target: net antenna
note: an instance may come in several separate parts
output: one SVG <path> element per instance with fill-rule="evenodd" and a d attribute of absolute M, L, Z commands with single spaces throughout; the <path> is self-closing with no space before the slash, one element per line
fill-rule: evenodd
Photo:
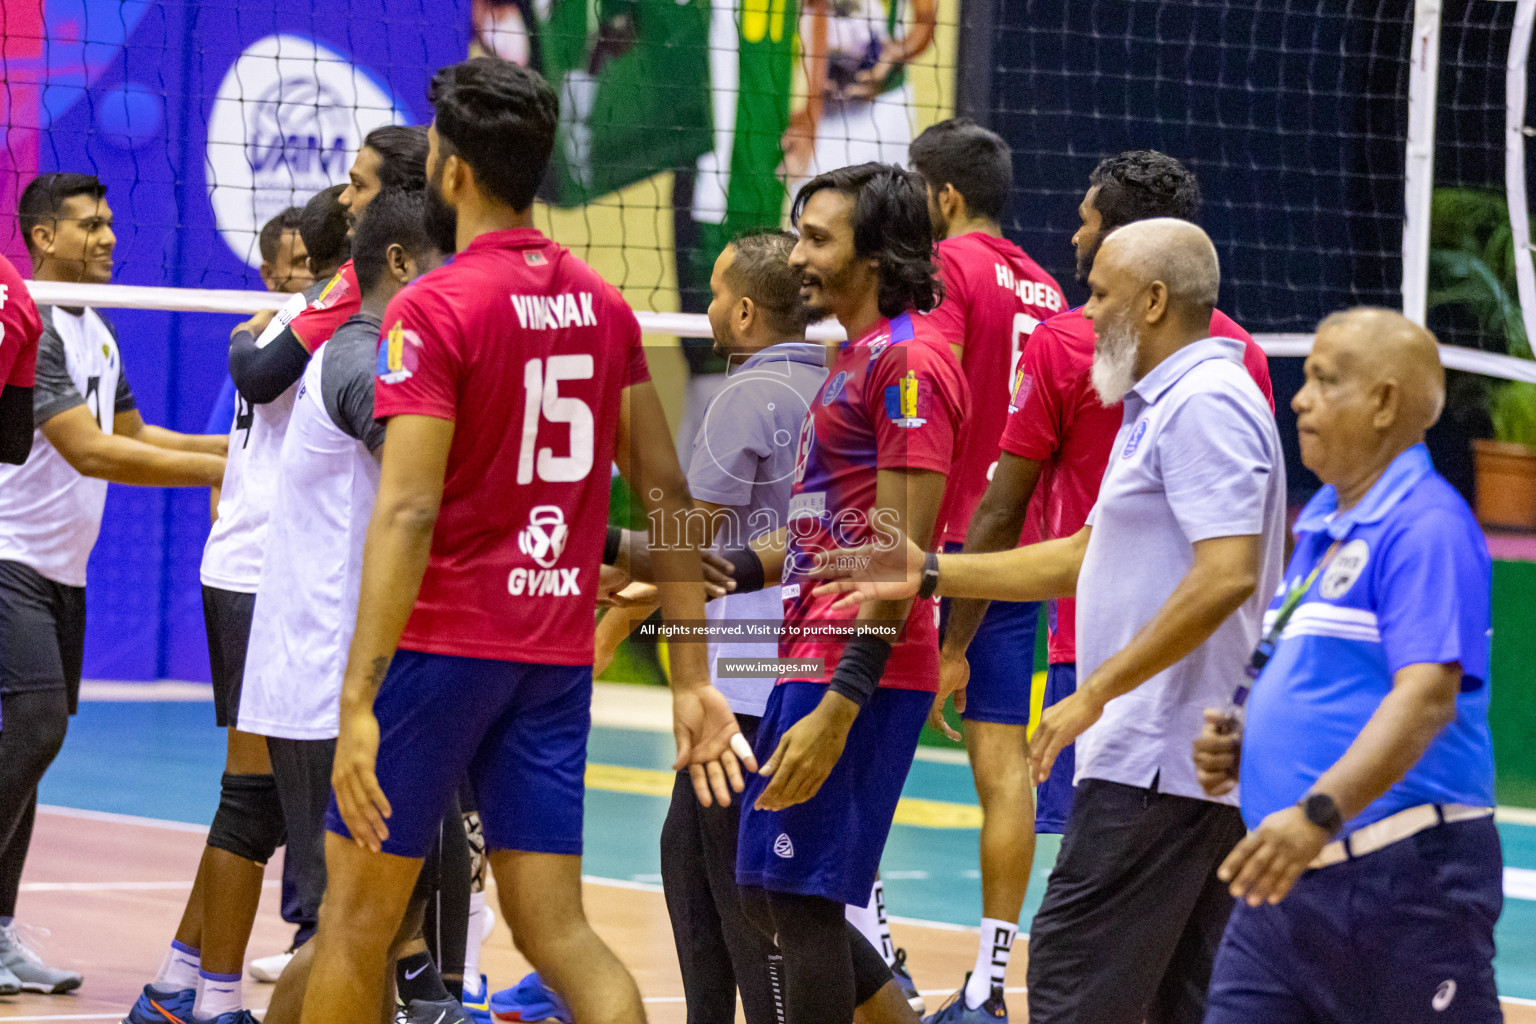
<path fill-rule="evenodd" d="M 1408 77 L 1408 117 L 1405 159 L 1405 218 L 1403 231 L 1402 294 L 1404 315 L 1418 325 L 1424 325 L 1427 311 L 1431 208 L 1434 185 L 1434 154 L 1442 5 L 1440 0 L 1416 0 Z"/>
<path fill-rule="evenodd" d="M 1536 20 L 1536 0 L 1518 0 L 1507 62 L 1506 87 L 1506 195 L 1511 225 L 1516 283 L 1522 319 L 1527 339 L 1536 339 L 1536 271 L 1533 267 L 1526 176 L 1525 139 L 1532 132 L 1525 124 L 1527 100 L 1528 61 L 1533 25 Z"/>

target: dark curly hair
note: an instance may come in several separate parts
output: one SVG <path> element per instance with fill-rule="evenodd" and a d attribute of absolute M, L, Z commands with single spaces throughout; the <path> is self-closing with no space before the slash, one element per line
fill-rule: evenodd
<path fill-rule="evenodd" d="M 435 125 L 445 155 L 457 155 L 469 165 L 482 192 L 519 211 L 530 207 L 553 150 L 560 104 L 556 93 L 538 73 L 495 57 L 479 57 L 440 69 L 433 77 L 427 95 L 435 110 Z"/>
<path fill-rule="evenodd" d="M 381 189 L 421 190 L 425 187 L 428 150 L 427 129 L 423 126 L 384 125 L 371 131 L 364 138 L 364 146 L 374 150 L 380 157 L 379 177 Z"/>
<path fill-rule="evenodd" d="M 1138 220 L 1166 217 L 1195 221 L 1199 213 L 1201 198 L 1199 186 L 1194 174 L 1176 158 L 1154 150 L 1132 150 L 1102 160 L 1092 172 L 1089 184 L 1099 189 L 1093 204 L 1102 217 L 1102 234 Z"/>
<path fill-rule="evenodd" d="M 944 294 L 933 257 L 934 249 L 925 182 L 919 174 L 891 165 L 872 162 L 828 171 L 809 180 L 797 193 L 791 212 L 791 222 L 797 226 L 808 200 L 819 191 L 831 189 L 854 198 L 852 218 L 855 255 L 861 258 L 875 257 L 878 261 L 879 284 L 878 305 L 881 316 L 894 317 L 912 307 L 924 313 L 938 305 Z"/>

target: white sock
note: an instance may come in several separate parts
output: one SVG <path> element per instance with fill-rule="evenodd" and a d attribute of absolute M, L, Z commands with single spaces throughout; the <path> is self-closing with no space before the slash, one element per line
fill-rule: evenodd
<path fill-rule="evenodd" d="M 485 892 L 471 892 L 469 899 L 468 933 L 464 961 L 464 985 L 478 992 L 480 987 L 480 970 L 479 965 L 484 933 L 483 921 L 487 912 Z"/>
<path fill-rule="evenodd" d="M 197 988 L 200 968 L 200 951 L 173 940 L 157 975 L 152 984 L 155 989 L 164 993 L 172 993 Z"/>
<path fill-rule="evenodd" d="M 241 974 L 216 974 L 200 969 L 193 1012 L 193 1016 L 200 1020 L 212 1020 L 223 1014 L 237 1012 L 243 1008 Z"/>
<path fill-rule="evenodd" d="M 1012 946 L 1018 931 L 1017 924 L 984 917 L 981 922 L 978 953 L 975 966 L 965 987 L 965 1004 L 968 1009 L 976 1009 L 989 997 L 994 986 L 1003 986 Z"/>
<path fill-rule="evenodd" d="M 889 926 L 885 913 L 882 882 L 877 879 L 873 887 L 869 904 L 864 907 L 848 905 L 846 913 L 847 918 L 881 955 L 888 966 L 894 963 L 895 951 Z"/>

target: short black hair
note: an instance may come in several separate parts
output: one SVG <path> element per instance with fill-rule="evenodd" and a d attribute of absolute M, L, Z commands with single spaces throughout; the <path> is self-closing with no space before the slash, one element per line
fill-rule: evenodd
<path fill-rule="evenodd" d="M 1002 137 L 966 118 L 960 117 L 937 122 L 921 133 L 909 146 L 909 162 L 936 194 L 949 184 L 963 197 L 970 214 L 1000 222 L 1007 203 L 1012 183 L 1011 151 Z"/>
<path fill-rule="evenodd" d="M 744 232 L 733 240 L 734 257 L 724 277 L 737 295 L 751 299 L 762 312 L 769 327 L 778 335 L 801 334 L 814 318 L 800 300 L 801 275 L 789 265 L 788 259 L 797 239 L 789 232 L 775 229 Z"/>
<path fill-rule="evenodd" d="M 307 202 L 300 217 L 299 230 L 312 266 L 324 268 L 343 262 L 348 254 L 348 222 L 345 208 L 339 203 L 339 197 L 348 186 L 337 184 L 320 191 Z"/>
<path fill-rule="evenodd" d="M 379 175 L 381 190 L 398 189 L 421 189 L 425 187 L 428 150 L 427 129 L 423 126 L 386 125 L 374 129 L 365 136 L 363 146 L 380 154 Z"/>
<path fill-rule="evenodd" d="M 52 172 L 39 175 L 27 185 L 18 202 L 18 219 L 23 238 L 29 252 L 33 251 L 32 229 L 40 224 L 54 220 L 65 201 L 77 195 L 89 195 L 98 200 L 104 198 L 108 189 L 96 176 L 70 172 Z"/>
<path fill-rule="evenodd" d="M 469 165 L 482 192 L 520 212 L 530 207 L 553 150 L 559 114 L 559 99 L 540 74 L 499 58 L 486 56 L 442 68 L 433 77 L 427 94 L 434 107 L 436 131 L 447 155 L 457 155 Z"/>
<path fill-rule="evenodd" d="M 855 254 L 860 258 L 877 257 L 879 268 L 879 313 L 891 318 L 910 308 L 925 312 L 939 305 L 943 292 L 935 264 L 932 231 L 925 184 L 919 175 L 893 165 L 870 162 L 826 172 L 809 180 L 797 193 L 791 212 L 791 222 L 797 226 L 807 202 L 815 193 L 829 189 L 844 193 L 855 200 L 852 215 Z"/>
<path fill-rule="evenodd" d="M 259 233 L 258 240 L 259 251 L 264 262 L 270 264 L 277 259 L 283 235 L 287 232 L 299 230 L 303 209 L 296 206 L 285 209 L 264 224 Z"/>
<path fill-rule="evenodd" d="M 1091 174 L 1090 184 L 1099 190 L 1093 202 L 1102 219 L 1102 234 L 1138 220 L 1165 217 L 1195 221 L 1199 214 L 1201 195 L 1195 174 L 1176 158 L 1154 150 L 1133 150 L 1102 160 Z"/>
<path fill-rule="evenodd" d="M 381 192 L 369 205 L 354 234 L 352 245 L 354 268 L 360 291 L 365 295 L 372 291 L 383 274 L 386 265 L 385 254 L 390 245 L 399 244 L 410 255 L 418 258 L 437 250 L 426 229 L 425 222 L 426 199 L 423 190 L 392 189 Z"/>

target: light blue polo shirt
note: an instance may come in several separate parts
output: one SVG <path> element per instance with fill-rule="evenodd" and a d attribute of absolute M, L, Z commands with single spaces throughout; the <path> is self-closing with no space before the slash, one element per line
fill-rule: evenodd
<path fill-rule="evenodd" d="M 1494 803 L 1494 769 L 1488 720 L 1491 629 L 1491 562 L 1484 537 L 1468 505 L 1434 468 L 1422 443 L 1400 454 L 1355 508 L 1338 515 L 1336 489 L 1327 485 L 1305 507 L 1295 527 L 1297 548 L 1264 622 L 1267 630 L 1287 589 L 1306 578 L 1335 540 L 1343 540 L 1337 554 L 1300 602 L 1249 699 L 1241 765 L 1242 813 L 1250 830 L 1271 813 L 1292 805 L 1342 756 L 1391 689 L 1395 672 L 1412 664 L 1459 662 L 1464 672 L 1455 721 L 1440 734 L 1406 776 L 1345 826 L 1345 834 L 1414 805 L 1448 802 L 1490 808 Z"/>

